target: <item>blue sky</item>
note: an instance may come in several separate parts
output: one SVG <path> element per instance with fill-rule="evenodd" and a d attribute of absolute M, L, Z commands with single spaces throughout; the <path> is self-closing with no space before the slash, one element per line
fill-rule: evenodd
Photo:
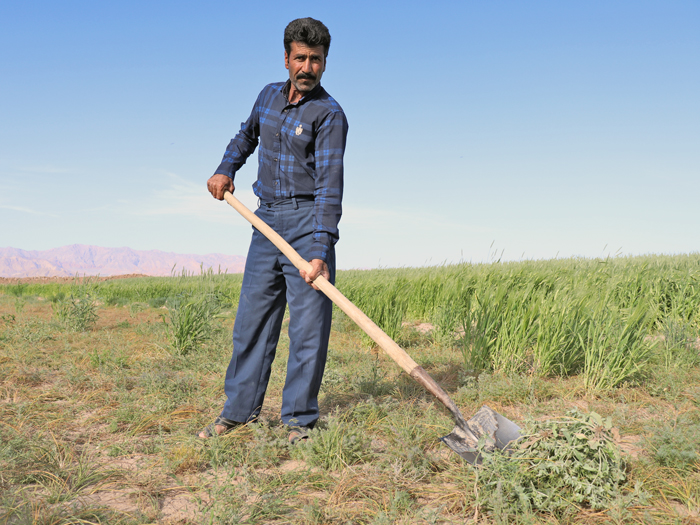
<path fill-rule="evenodd" d="M 39 250 L 75 243 L 185 253 L 246 255 L 251 229 L 231 208 L 207 195 L 205 184 L 265 83 L 284 80 L 282 33 L 289 20 L 306 15 L 325 21 L 333 38 L 323 85 L 344 107 L 350 124 L 347 150 L 344 208 L 338 252 L 339 268 L 412 266 L 506 259 L 700 252 L 700 2 L 622 1 L 305 2 L 116 2 L 1 2 L 0 8 L 0 246 Z M 256 158 L 252 158 L 236 177 L 238 197 L 251 207 L 256 201 L 250 189 L 256 174 Z"/>

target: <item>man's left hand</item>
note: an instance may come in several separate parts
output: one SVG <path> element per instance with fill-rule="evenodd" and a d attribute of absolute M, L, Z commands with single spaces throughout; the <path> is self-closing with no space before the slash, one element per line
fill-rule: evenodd
<path fill-rule="evenodd" d="M 319 259 L 314 259 L 310 261 L 312 268 L 311 272 L 308 273 L 303 270 L 299 270 L 301 277 L 312 287 L 316 290 L 320 289 L 312 282 L 320 275 L 321 275 L 328 280 L 330 277 L 330 273 L 327 264 L 323 260 Z"/>

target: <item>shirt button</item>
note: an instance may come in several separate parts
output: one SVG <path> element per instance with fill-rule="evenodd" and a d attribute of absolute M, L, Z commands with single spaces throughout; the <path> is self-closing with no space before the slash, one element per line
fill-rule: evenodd
<path fill-rule="evenodd" d="M 274 162 L 278 162 L 278 158 L 276 158 L 275 157 Z"/>
<path fill-rule="evenodd" d="M 276 133 L 275 137 L 276 135 L 278 138 L 279 134 L 280 133 Z"/>

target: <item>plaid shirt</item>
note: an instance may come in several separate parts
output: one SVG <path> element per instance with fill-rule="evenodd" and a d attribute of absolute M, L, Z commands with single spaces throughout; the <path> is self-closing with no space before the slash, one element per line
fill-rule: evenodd
<path fill-rule="evenodd" d="M 226 175 L 232 179 L 237 171 L 254 151 L 260 139 L 258 178 L 253 185 L 254 193 L 265 203 L 296 197 L 314 197 L 314 244 L 309 258 L 326 261 L 330 247 L 339 239 L 338 226 L 342 211 L 341 204 L 343 189 L 343 161 L 348 125 L 344 112 L 338 103 L 319 85 L 295 104 L 290 104 L 287 98 L 290 80 L 284 83 L 269 84 L 261 92 L 247 121 L 243 123 L 240 131 L 229 143 L 222 161 L 215 173 Z"/>

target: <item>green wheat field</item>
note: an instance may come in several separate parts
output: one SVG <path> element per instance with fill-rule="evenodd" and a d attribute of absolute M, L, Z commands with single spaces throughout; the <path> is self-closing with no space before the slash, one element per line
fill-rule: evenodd
<path fill-rule="evenodd" d="M 322 417 L 309 442 L 291 446 L 278 417 L 288 349 L 286 318 L 261 420 L 225 436 L 203 441 L 194 434 L 215 418 L 223 403 L 223 377 L 231 352 L 231 334 L 242 276 L 203 272 L 199 275 L 108 280 L 84 278 L 65 283 L 0 285 L 0 524 L 236 524 L 687 523 L 700 523 L 700 254 L 685 255 L 574 259 L 338 272 L 337 287 L 376 322 L 447 390 L 467 418 L 485 404 L 521 426 L 523 437 L 506 453 L 488 454 L 479 468 L 468 464 L 438 440 L 455 426 L 446 410 L 393 363 L 340 310 L 335 310 L 328 362 L 320 397 Z"/>

